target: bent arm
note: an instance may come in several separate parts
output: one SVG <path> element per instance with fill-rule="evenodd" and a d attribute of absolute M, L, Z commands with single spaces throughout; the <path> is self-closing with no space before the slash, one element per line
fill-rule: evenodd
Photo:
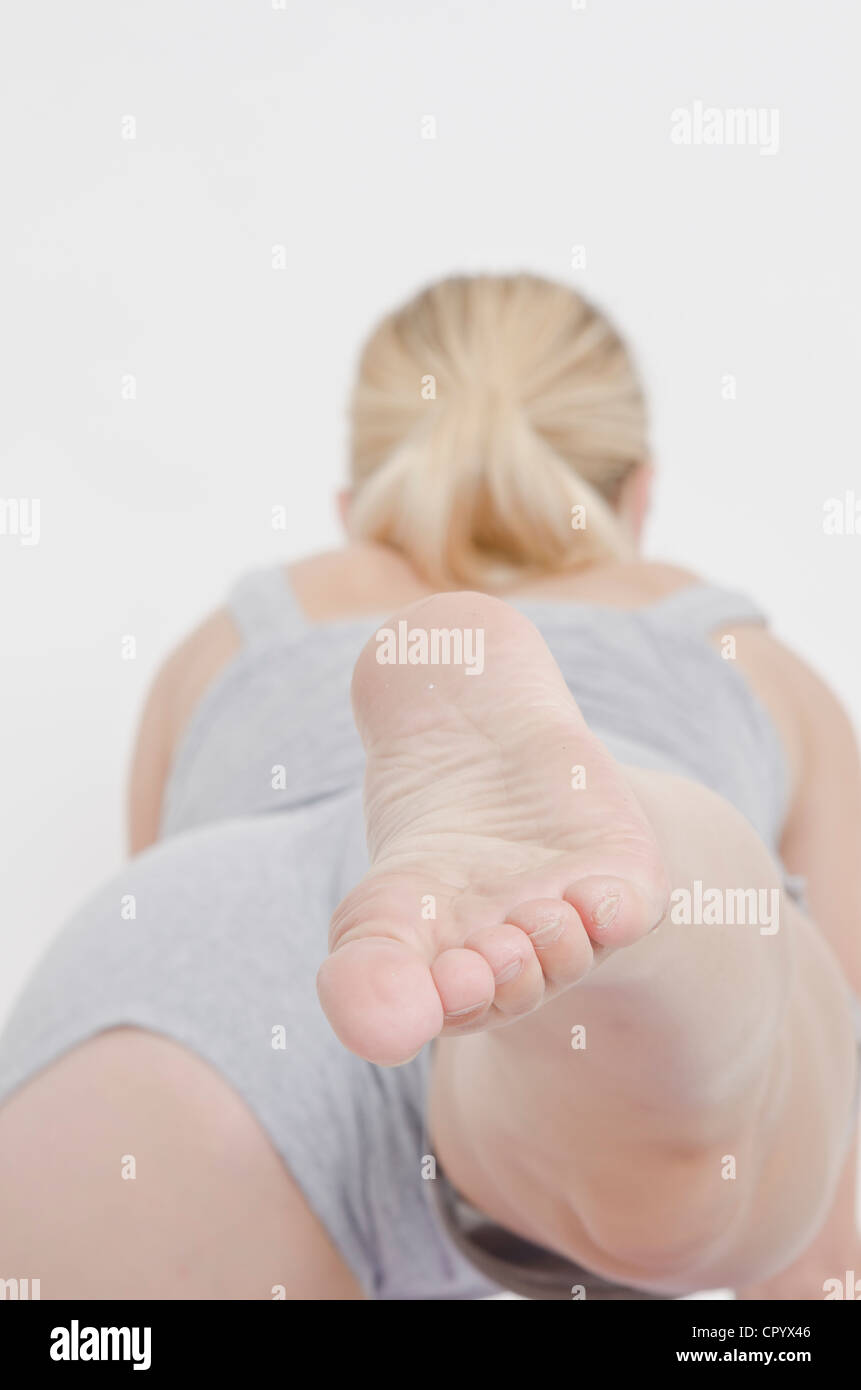
<path fill-rule="evenodd" d="M 214 680 L 239 651 L 240 637 L 228 611 L 220 609 L 207 618 L 167 659 L 158 672 L 147 697 L 135 741 L 128 791 L 128 838 L 130 855 L 138 854 L 158 840 L 165 788 L 178 744 L 201 698 Z"/>

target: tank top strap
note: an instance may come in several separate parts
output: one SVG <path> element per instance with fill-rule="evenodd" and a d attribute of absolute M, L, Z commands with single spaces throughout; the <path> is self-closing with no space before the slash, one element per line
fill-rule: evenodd
<path fill-rule="evenodd" d="M 293 592 L 286 570 L 281 566 L 270 566 L 249 571 L 237 581 L 229 592 L 226 601 L 228 609 L 247 645 L 263 645 L 277 639 L 297 637 L 307 631 L 310 625 Z"/>
<path fill-rule="evenodd" d="M 650 622 L 665 631 L 677 632 L 706 637 L 724 627 L 730 627 L 739 623 L 752 623 L 767 625 L 768 619 L 764 611 L 745 594 L 704 584 L 696 584 L 674 591 L 642 611 Z"/>

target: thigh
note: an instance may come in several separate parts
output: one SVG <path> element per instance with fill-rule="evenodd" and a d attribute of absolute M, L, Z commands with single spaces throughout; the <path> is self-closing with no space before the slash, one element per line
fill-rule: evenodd
<path fill-rule="evenodd" d="M 127 1299 L 358 1299 L 364 1294 L 258 1121 L 236 1091 L 212 1067 L 177 1042 L 139 1029 L 119 1028 L 104 1032 L 71 1050 L 16 1091 L 0 1110 L 0 1277 L 40 1279 L 42 1298 Z"/>

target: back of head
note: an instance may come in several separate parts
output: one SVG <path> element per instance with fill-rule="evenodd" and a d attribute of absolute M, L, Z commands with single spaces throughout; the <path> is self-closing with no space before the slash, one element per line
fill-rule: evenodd
<path fill-rule="evenodd" d="M 432 285 L 381 322 L 363 348 L 351 409 L 353 502 L 349 526 L 353 537 L 395 546 L 436 587 L 500 590 L 528 576 L 631 555 L 631 540 L 613 508 L 627 475 L 647 457 L 646 414 L 642 390 L 626 346 L 608 319 L 572 289 L 531 275 L 454 277 Z"/>

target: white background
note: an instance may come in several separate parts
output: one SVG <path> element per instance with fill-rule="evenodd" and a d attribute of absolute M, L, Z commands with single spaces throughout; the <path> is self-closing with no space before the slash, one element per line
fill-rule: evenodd
<path fill-rule="evenodd" d="M 836 0 L 589 0 L 584 11 L 565 0 L 364 0 L 350 5 L 317 0 L 161 0 L 8 6 L 2 43 L 2 382 L 0 498 L 40 498 L 41 543 L 0 535 L 2 626 L 2 932 L 0 1014 L 49 936 L 81 898 L 116 868 L 124 851 L 124 785 L 132 731 L 155 665 L 243 569 L 332 544 L 339 537 L 331 497 L 344 476 L 344 403 L 358 344 L 377 314 L 429 279 L 455 270 L 529 269 L 573 280 L 615 313 L 639 352 L 652 393 L 658 484 L 649 551 L 751 592 L 772 612 L 777 629 L 828 677 L 858 718 L 861 702 L 856 600 L 861 537 L 823 535 L 823 501 L 861 487 L 859 456 L 859 231 L 856 211 L 858 109 L 856 8 Z M 780 151 L 772 158 L 750 147 L 681 147 L 670 142 L 671 111 L 694 102 L 780 110 Z M 271 508 L 287 506 L 287 534 L 271 530 Z M 121 660 L 122 635 L 136 636 L 138 659 Z M 586 269 L 571 272 L 571 246 L 585 246 Z M 725 373 L 737 377 L 737 400 L 721 398 Z M 421 139 L 422 117 L 436 118 L 437 139 Z M 124 375 L 136 377 L 137 400 L 122 399 Z M 286 269 L 271 269 L 275 245 L 285 246 Z M 136 140 L 122 139 L 125 116 L 136 120 Z"/>

